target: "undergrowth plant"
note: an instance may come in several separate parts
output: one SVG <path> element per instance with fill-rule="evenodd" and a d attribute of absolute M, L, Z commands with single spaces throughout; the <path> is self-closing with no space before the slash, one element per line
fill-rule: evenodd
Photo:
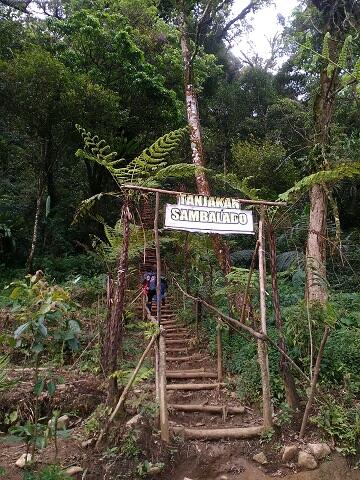
<path fill-rule="evenodd" d="M 34 366 L 33 384 L 33 416 L 23 425 L 16 425 L 13 429 L 13 433 L 23 437 L 27 445 L 27 451 L 31 446 L 31 452 L 33 456 L 36 448 L 46 446 L 48 439 L 54 437 L 56 443 L 56 420 L 54 434 L 47 425 L 40 422 L 39 413 L 39 405 L 40 397 L 45 391 L 48 396 L 53 396 L 56 391 L 56 385 L 59 380 L 56 375 L 52 374 L 50 369 L 43 374 L 40 368 L 41 360 L 45 359 L 56 351 L 61 351 L 62 364 L 66 347 L 73 351 L 78 349 L 79 343 L 80 326 L 78 322 L 70 317 L 71 310 L 74 306 L 71 301 L 69 292 L 56 285 L 51 285 L 47 283 L 42 272 L 38 271 L 35 275 L 27 275 L 24 280 L 12 282 L 7 288 L 11 290 L 9 298 L 12 302 L 12 311 L 16 320 L 20 325 L 15 329 L 14 336 L 16 343 L 16 347 L 22 351 Z"/>

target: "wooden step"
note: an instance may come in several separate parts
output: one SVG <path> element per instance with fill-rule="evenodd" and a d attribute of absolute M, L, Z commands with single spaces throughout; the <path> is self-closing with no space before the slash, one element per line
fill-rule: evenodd
<path fill-rule="evenodd" d="M 179 338 L 184 339 L 189 339 L 192 337 L 188 334 L 180 333 L 173 332 L 171 332 L 166 335 L 166 339 L 175 339 Z"/>
<path fill-rule="evenodd" d="M 166 338 L 166 344 L 181 344 L 183 343 L 188 344 L 188 341 L 183 339 L 170 339 Z"/>
<path fill-rule="evenodd" d="M 241 406 L 240 407 L 236 407 L 224 405 L 213 405 L 191 404 L 169 404 L 168 406 L 169 410 L 174 410 L 188 412 L 204 412 L 224 414 L 240 414 L 245 413 L 246 411 L 245 407 Z"/>
<path fill-rule="evenodd" d="M 262 435 L 265 430 L 263 426 L 239 427 L 215 428 L 200 428 L 186 427 L 181 426 L 177 427 L 172 427 L 173 433 L 182 435 L 186 438 L 191 439 L 206 439 L 210 440 L 221 439 L 227 439 L 232 438 L 243 439 L 254 438 Z"/>
<path fill-rule="evenodd" d="M 165 328 L 166 330 L 166 332 L 176 332 L 174 333 L 179 332 L 177 333 L 184 332 L 188 332 L 188 329 L 183 327 L 173 327 L 172 326 Z"/>
<path fill-rule="evenodd" d="M 193 369 L 184 369 L 180 371 L 184 372 L 205 372 L 205 368 L 203 367 L 199 368 Z M 180 370 L 171 370 L 169 369 L 165 371 L 168 373 L 175 373 L 179 371 Z"/>
<path fill-rule="evenodd" d="M 180 371 L 176 372 L 166 373 L 166 377 L 169 379 L 183 379 L 202 378 L 217 378 L 218 374 L 215 372 L 185 372 Z"/>
<path fill-rule="evenodd" d="M 173 357 L 167 356 L 166 359 L 167 361 L 172 362 L 174 361 L 179 362 L 197 361 L 201 361 L 201 355 L 197 354 L 193 354 L 195 355 L 181 356 L 177 357 Z"/>
<path fill-rule="evenodd" d="M 167 387 L 168 390 L 184 390 L 188 391 L 195 390 L 193 391 L 204 390 L 208 390 L 217 389 L 223 386 L 225 386 L 225 383 L 206 383 L 201 384 L 197 383 L 179 383 L 177 384 L 168 384 Z"/>
<path fill-rule="evenodd" d="M 188 348 L 186 347 L 180 348 L 182 347 L 177 348 L 176 347 L 172 348 L 166 348 L 166 352 L 187 352 L 188 350 Z"/>

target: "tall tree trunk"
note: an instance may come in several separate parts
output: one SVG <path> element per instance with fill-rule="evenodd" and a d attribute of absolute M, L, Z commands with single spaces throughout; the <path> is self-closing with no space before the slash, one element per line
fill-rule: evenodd
<path fill-rule="evenodd" d="M 202 195 L 210 196 L 210 187 L 204 171 L 205 162 L 198 105 L 196 92 L 192 80 L 192 65 L 188 33 L 185 14 L 182 15 L 181 45 L 184 68 L 184 81 L 186 105 L 188 122 L 190 129 L 190 138 L 193 162 L 196 167 L 201 167 L 195 174 L 195 176 L 198 192 Z M 213 233 L 212 238 L 214 251 L 221 269 L 225 275 L 229 273 L 231 268 L 230 254 L 227 243 L 218 235 Z"/>
<path fill-rule="evenodd" d="M 105 331 L 101 354 L 102 366 L 104 373 L 110 376 L 117 368 L 117 363 L 119 354 L 122 348 L 123 320 L 123 314 L 125 299 L 126 277 L 128 269 L 128 256 L 130 233 L 130 221 L 131 215 L 127 203 L 125 203 L 122 209 L 123 231 L 123 244 L 118 258 L 117 267 L 117 273 L 116 282 L 112 285 L 113 289 L 113 301 L 111 307 L 111 313 L 108 318 L 108 322 L 105 326 Z M 117 396 L 118 390 L 116 378 L 109 378 L 108 403 L 112 404 Z"/>
<path fill-rule="evenodd" d="M 328 297 L 326 277 L 326 229 L 327 207 L 327 193 L 322 185 L 314 185 L 310 191 L 310 210 L 309 225 L 306 254 L 307 280 L 307 297 L 310 305 L 316 303 L 325 304 Z"/>
<path fill-rule="evenodd" d="M 307 279 L 306 284 L 306 292 L 309 308 L 315 305 L 324 306 L 328 299 L 328 294 L 326 274 L 326 228 L 328 197 L 328 192 L 323 185 L 318 184 L 312 187 L 309 194 L 310 200 L 310 208 L 309 227 L 306 254 Z M 330 77 L 326 67 L 321 71 L 318 91 L 314 103 L 315 149 L 316 154 L 314 159 L 316 168 L 328 168 L 329 164 L 327 157 L 330 143 L 330 131 L 338 82 L 338 68 L 334 68 Z M 312 376 L 311 388 L 301 426 L 300 439 L 304 436 L 308 418 L 311 410 L 316 390 L 316 386 L 319 375 L 323 353 L 330 331 L 326 325 Z M 329 58 L 335 63 L 337 58 L 337 46 L 332 38 L 329 42 Z M 324 33 L 328 31 L 326 26 Z"/>
<path fill-rule="evenodd" d="M 310 208 L 309 225 L 306 254 L 307 277 L 306 288 L 306 293 L 309 303 L 318 303 L 322 304 L 326 303 L 328 297 L 326 277 L 326 230 L 327 208 L 328 201 L 326 189 L 321 185 L 314 185 L 310 190 Z M 330 78 L 326 68 L 321 72 L 319 88 L 314 103 L 315 153 L 314 163 L 316 168 L 328 168 L 327 152 L 330 141 L 330 127 L 333 115 L 335 95 L 338 72 L 336 68 Z M 331 41 L 330 46 L 330 53 L 331 57 L 335 56 L 333 52 L 335 47 Z"/>
<path fill-rule="evenodd" d="M 40 226 L 40 220 L 41 208 L 43 193 L 43 183 L 41 177 L 38 181 L 37 197 L 35 215 L 32 239 L 30 250 L 26 265 L 27 271 L 31 272 L 33 268 L 33 263 L 36 247 L 38 243 L 39 234 Z"/>
<path fill-rule="evenodd" d="M 276 240 L 273 226 L 268 222 L 267 229 L 270 259 L 270 267 L 272 283 L 272 300 L 274 311 L 276 325 L 279 337 L 278 342 L 278 346 L 286 353 L 287 349 L 283 331 L 283 326 L 278 285 L 277 276 L 276 251 Z M 298 407 L 299 401 L 299 397 L 297 393 L 295 383 L 288 362 L 283 353 L 280 354 L 279 369 L 283 381 L 286 399 L 289 406 L 294 410 Z"/>

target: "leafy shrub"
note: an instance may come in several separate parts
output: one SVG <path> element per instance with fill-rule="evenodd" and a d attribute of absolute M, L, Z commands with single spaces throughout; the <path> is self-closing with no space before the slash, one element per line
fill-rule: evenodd
<path fill-rule="evenodd" d="M 337 442 L 342 453 L 345 454 L 356 454 L 358 441 L 360 437 L 360 410 L 359 406 L 348 409 L 331 397 L 328 397 L 324 404 L 322 405 L 318 415 L 312 418 L 312 422 L 321 428 Z"/>
<path fill-rule="evenodd" d="M 48 277 L 53 278 L 59 283 L 68 280 L 69 278 L 81 275 L 85 277 L 90 277 L 98 275 L 99 273 L 103 271 L 103 267 L 99 260 L 95 256 L 83 254 L 79 255 L 59 256 L 46 256 L 41 258 L 37 258 L 35 262 L 36 263 L 36 267 L 42 269 Z"/>
<path fill-rule="evenodd" d="M 35 472 L 26 472 L 24 475 L 24 480 L 71 480 L 71 477 L 64 472 L 59 466 L 55 465 L 47 466 L 39 472 L 33 473 Z"/>
<path fill-rule="evenodd" d="M 324 355 L 321 368 L 321 377 L 326 383 L 335 384 L 347 383 L 354 393 L 360 393 L 360 329 L 356 328 L 342 328 L 332 332 L 329 338 L 324 351 Z"/>
<path fill-rule="evenodd" d="M 141 451 L 138 445 L 138 440 L 137 436 L 135 432 L 131 430 L 123 437 L 121 447 L 121 454 L 128 458 L 135 457 L 137 457 L 141 452 Z"/>

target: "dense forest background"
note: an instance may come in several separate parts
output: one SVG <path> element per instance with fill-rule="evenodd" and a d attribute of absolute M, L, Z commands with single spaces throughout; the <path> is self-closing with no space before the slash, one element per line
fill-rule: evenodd
<path fill-rule="evenodd" d="M 139 219 L 144 203 L 153 207 L 151 198 L 125 197 L 119 188 L 124 180 L 170 189 L 267 200 L 286 200 L 286 207 L 267 210 L 266 237 L 269 245 L 277 246 L 277 262 L 267 250 L 268 284 L 267 296 L 269 337 L 285 347 L 310 382 L 293 372 L 294 410 L 308 404 L 310 412 L 319 379 L 323 393 L 315 398 L 317 416 L 313 422 L 338 442 L 345 453 L 356 454 L 360 432 L 359 398 L 360 388 L 360 179 L 360 7 L 353 0 L 300 0 L 281 37 L 271 39 L 271 57 L 263 59 L 255 52 L 237 57 L 231 51 L 232 42 L 251 29 L 251 20 L 269 0 L 250 0 L 235 18 L 231 1 L 113 0 L 54 0 L 37 2 L 0 0 L 0 278 L 3 285 L 39 270 L 45 273 L 47 294 L 55 295 L 58 283 L 75 298 L 81 286 L 83 300 L 94 302 L 79 323 L 87 331 L 88 320 L 97 317 L 89 328 L 99 341 L 90 348 L 80 365 L 86 370 L 108 374 L 116 371 L 118 351 L 122 349 L 129 313 L 124 305 L 139 288 L 138 269 L 144 250 L 154 246 L 152 233 L 145 234 Z M 162 260 L 183 287 L 243 321 L 239 314 L 245 304 L 249 311 L 246 324 L 259 325 L 258 272 L 248 281 L 255 241 L 251 236 L 230 236 L 225 239 L 161 231 Z M 225 368 L 236 377 L 237 392 L 242 401 L 259 402 L 261 382 L 255 343 L 248 337 L 224 330 Z M 40 277 L 35 275 L 19 285 L 16 293 L 0 295 L 0 304 L 17 317 L 20 307 L 34 312 L 39 305 L 32 296 Z M 278 351 L 269 349 L 273 405 L 286 415 L 287 385 Z M 111 341 L 111 324 L 124 318 L 124 331 L 117 334 L 112 368 L 100 370 L 101 358 Z M 203 313 L 203 326 L 213 352 L 216 344 L 216 323 L 210 314 Z M 62 366 L 72 347 L 84 348 L 86 339 L 79 339 L 80 326 L 70 339 L 72 344 L 67 352 L 62 336 Z M 158 143 L 144 155 L 144 150 L 170 131 L 171 148 L 164 153 Z M 13 349 L 13 326 L 24 319 L 18 317 L 7 333 L 6 348 Z M 184 299 L 182 317 L 192 322 L 194 311 Z M 112 296 L 99 315 L 99 298 L 107 297 Z M 199 115 L 191 115 L 191 105 L 199 108 Z M 277 290 L 280 296 L 281 314 L 275 300 Z M 130 248 L 123 240 L 131 230 Z"/>
<path fill-rule="evenodd" d="M 60 256 L 62 261 L 77 264 L 80 259 L 72 257 L 85 253 L 84 246 L 89 244 L 89 233 L 99 232 L 99 226 L 89 221 L 73 227 L 72 222 L 77 206 L 85 198 L 113 188 L 111 177 L 101 166 L 76 158 L 75 153 L 82 143 L 75 123 L 104 139 L 126 163 L 163 134 L 186 124 L 181 49 L 174 9 L 171 2 L 140 1 L 47 3 L 32 7 L 37 13 L 27 14 L 1 6 L 1 151 L 1 255 L 4 268 L 23 267 L 31 250 L 37 202 L 40 209 L 38 218 L 39 228 L 35 256 L 36 265 L 51 268 Z M 260 198 L 274 199 L 301 178 L 312 171 L 309 158 L 313 142 L 313 104 L 318 82 L 311 50 L 299 51 L 299 45 L 313 34 L 300 1 L 299 8 L 281 41 L 275 42 L 272 59 L 250 58 L 239 60 L 230 52 L 230 32 L 220 33 L 230 9 L 220 11 L 209 27 L 204 27 L 194 67 L 207 165 L 218 172 L 234 173 L 240 178 L 251 177 L 250 185 L 259 189 Z M 347 160 L 356 161 L 359 141 L 359 113 L 356 85 L 343 90 L 336 103 L 332 127 L 332 160 L 334 164 Z M 348 244 L 346 253 L 354 256 L 356 229 L 359 225 L 359 186 L 355 179 L 336 184 L 334 195 L 339 206 L 341 227 Z M 291 228 L 301 229 L 307 206 L 303 197 Z M 106 208 L 108 222 L 113 225 L 117 218 L 117 208 Z M 177 156 L 184 162 L 191 162 L 190 150 L 185 147 Z M 288 56 L 288 60 L 279 68 L 274 68 L 279 54 Z M 357 42 L 352 42 L 351 58 L 357 59 Z M 244 29 L 246 19 L 236 27 Z M 330 232 L 334 222 L 329 216 Z"/>

